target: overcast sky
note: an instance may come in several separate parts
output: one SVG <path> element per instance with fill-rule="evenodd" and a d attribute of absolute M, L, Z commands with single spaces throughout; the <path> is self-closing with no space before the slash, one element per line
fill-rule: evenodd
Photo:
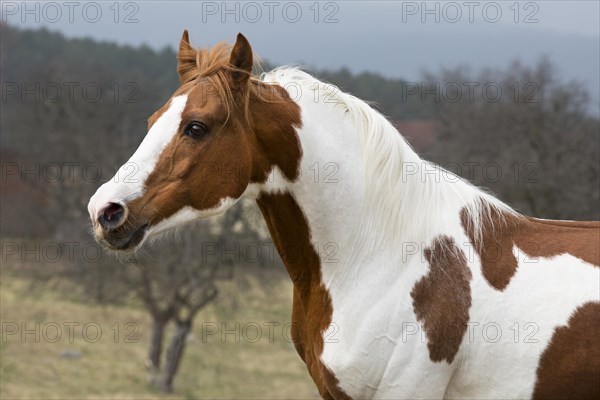
<path fill-rule="evenodd" d="M 275 64 L 303 63 L 319 68 L 338 68 L 344 66 L 355 72 L 369 70 L 393 77 L 418 80 L 423 69 L 434 71 L 463 64 L 477 69 L 489 66 L 503 67 L 516 58 L 532 64 L 543 55 L 549 56 L 557 65 L 562 78 L 579 80 L 587 84 L 597 105 L 600 92 L 600 2 L 596 0 L 586 1 L 431 1 L 320 1 L 279 2 L 266 0 L 252 2 L 192 1 L 153 1 L 131 2 L 73 2 L 27 3 L 6 1 L 2 3 L 2 19 L 15 26 L 32 28 L 44 26 L 72 37 L 84 36 L 131 45 L 145 44 L 156 49 L 177 45 L 183 29 L 189 29 L 193 45 L 206 46 L 222 40 L 233 41 L 238 31 L 243 32 L 261 57 Z"/>
<path fill-rule="evenodd" d="M 24 8 L 22 2 L 2 1 L 3 20 L 13 24 L 31 27 L 45 25 L 75 36 L 87 35 L 98 38 L 133 44 L 145 43 L 156 48 L 177 43 L 170 33 L 181 31 L 184 27 L 195 28 L 212 37 L 237 29 L 244 29 L 252 31 L 271 30 L 274 26 L 285 32 L 285 25 L 300 25 L 307 28 L 315 25 L 333 23 L 334 27 L 377 30 L 378 26 L 364 26 L 365 21 L 387 24 L 391 23 L 414 27 L 421 25 L 468 25 L 471 20 L 481 21 L 510 26 L 525 26 L 529 29 L 578 34 L 596 38 L 600 36 L 599 18 L 600 12 L 600 2 L 596 0 L 580 1 L 563 0 L 521 1 L 515 6 L 516 1 L 427 1 L 424 8 L 421 1 L 322 1 L 318 8 L 315 1 L 282 2 L 276 1 L 225 2 L 225 7 L 222 1 L 122 1 L 118 17 L 113 1 L 97 2 L 75 2 L 72 6 L 65 2 L 52 2 L 48 5 L 28 1 Z M 100 7 L 103 16 L 96 18 L 96 11 Z M 494 22 L 498 8 L 502 15 Z M 303 11 L 298 19 L 296 9 Z M 320 12 L 317 17 L 316 7 Z"/>

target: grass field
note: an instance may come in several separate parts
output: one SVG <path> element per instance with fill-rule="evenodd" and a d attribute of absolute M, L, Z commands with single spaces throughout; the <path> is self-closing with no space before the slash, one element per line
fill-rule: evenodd
<path fill-rule="evenodd" d="M 0 284 L 0 317 L 2 324 L 2 339 L 0 343 L 0 399 L 169 399 L 174 398 L 197 399 L 216 399 L 317 398 L 318 394 L 302 362 L 294 349 L 284 325 L 290 321 L 291 305 L 291 283 L 281 278 L 272 283 L 268 290 L 259 289 L 258 278 L 247 277 L 251 286 L 242 290 L 233 282 L 226 282 L 222 290 L 221 300 L 198 314 L 174 387 L 175 393 L 168 395 L 160 394 L 149 382 L 145 364 L 149 331 L 149 318 L 142 308 L 134 304 L 126 307 L 102 306 L 66 300 L 70 297 L 54 289 L 31 289 L 30 282 L 3 269 Z M 77 356 L 65 357 L 65 350 Z"/>

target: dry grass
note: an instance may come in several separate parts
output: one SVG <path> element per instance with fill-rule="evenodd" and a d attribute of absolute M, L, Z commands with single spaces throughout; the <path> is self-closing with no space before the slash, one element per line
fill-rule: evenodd
<path fill-rule="evenodd" d="M 187 399 L 224 398 L 230 399 L 301 398 L 316 398 L 318 394 L 303 364 L 282 328 L 290 320 L 291 304 L 291 284 L 284 280 L 278 281 L 268 290 L 262 290 L 256 278 L 250 278 L 251 287 L 242 291 L 232 282 L 223 287 L 223 301 L 208 308 L 198 316 L 175 382 L 175 394 L 165 395 L 158 392 L 148 382 L 148 374 L 144 366 L 149 336 L 149 319 L 144 310 L 136 306 L 126 307 L 105 307 L 74 302 L 60 292 L 37 289 L 33 294 L 28 281 L 3 270 L 0 285 L 0 305 L 2 328 L 2 339 L 0 343 L 0 399 L 160 399 L 183 398 Z M 227 329 L 238 331 L 239 343 L 233 333 L 228 334 L 223 341 L 221 334 L 203 335 L 202 327 L 226 325 Z M 257 330 L 249 325 L 244 333 L 243 326 L 249 323 L 256 323 L 262 327 L 262 337 L 254 343 L 244 339 L 253 339 Z M 274 321 L 281 324 L 274 329 L 274 342 L 269 342 L 267 321 Z M 81 355 L 77 358 L 60 357 L 64 350 L 78 351 Z M 98 325 L 103 332 L 97 341 L 93 341 Z M 54 344 L 58 326 L 63 334 Z M 67 323 L 76 323 L 70 336 Z M 38 333 L 24 335 L 23 327 Z M 15 323 L 20 332 L 9 334 Z M 97 325 L 90 325 L 85 336 L 82 327 L 90 323 Z M 137 332 L 127 341 L 127 336 L 134 328 Z M 240 329 L 234 329 L 237 321 Z"/>

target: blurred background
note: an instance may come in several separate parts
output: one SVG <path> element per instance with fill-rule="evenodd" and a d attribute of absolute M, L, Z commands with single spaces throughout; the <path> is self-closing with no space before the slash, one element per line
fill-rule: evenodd
<path fill-rule="evenodd" d="M 318 394 L 290 340 L 291 284 L 254 203 L 243 202 L 220 218 L 202 222 L 144 250 L 127 260 L 105 252 L 91 238 L 86 207 L 89 196 L 127 160 L 146 133 L 146 118 L 162 105 L 178 86 L 175 50 L 184 28 L 189 29 L 193 46 L 203 47 L 234 39 L 238 31 L 246 34 L 266 70 L 277 65 L 299 64 L 326 81 L 365 100 L 387 116 L 422 156 L 486 188 L 523 213 L 543 218 L 600 220 L 600 3 L 591 1 L 435 2 L 322 1 L 318 2 L 2 2 L 0 27 L 1 121 L 0 231 L 1 235 L 0 309 L 2 327 L 0 347 L 0 398 L 315 398 Z"/>

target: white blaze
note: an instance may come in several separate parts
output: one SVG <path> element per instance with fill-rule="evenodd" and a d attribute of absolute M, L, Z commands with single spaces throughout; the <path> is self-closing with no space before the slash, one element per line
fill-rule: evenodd
<path fill-rule="evenodd" d="M 126 163 L 121 166 L 113 178 L 101 186 L 91 198 L 88 205 L 88 210 L 92 221 L 96 221 L 102 208 L 111 202 L 123 204 L 136 198 L 143 194 L 145 181 L 150 174 L 154 170 L 159 157 L 164 148 L 169 144 L 177 132 L 181 121 L 181 116 L 187 102 L 187 93 L 173 98 L 168 109 L 161 115 L 149 131 L 137 150 Z"/>

